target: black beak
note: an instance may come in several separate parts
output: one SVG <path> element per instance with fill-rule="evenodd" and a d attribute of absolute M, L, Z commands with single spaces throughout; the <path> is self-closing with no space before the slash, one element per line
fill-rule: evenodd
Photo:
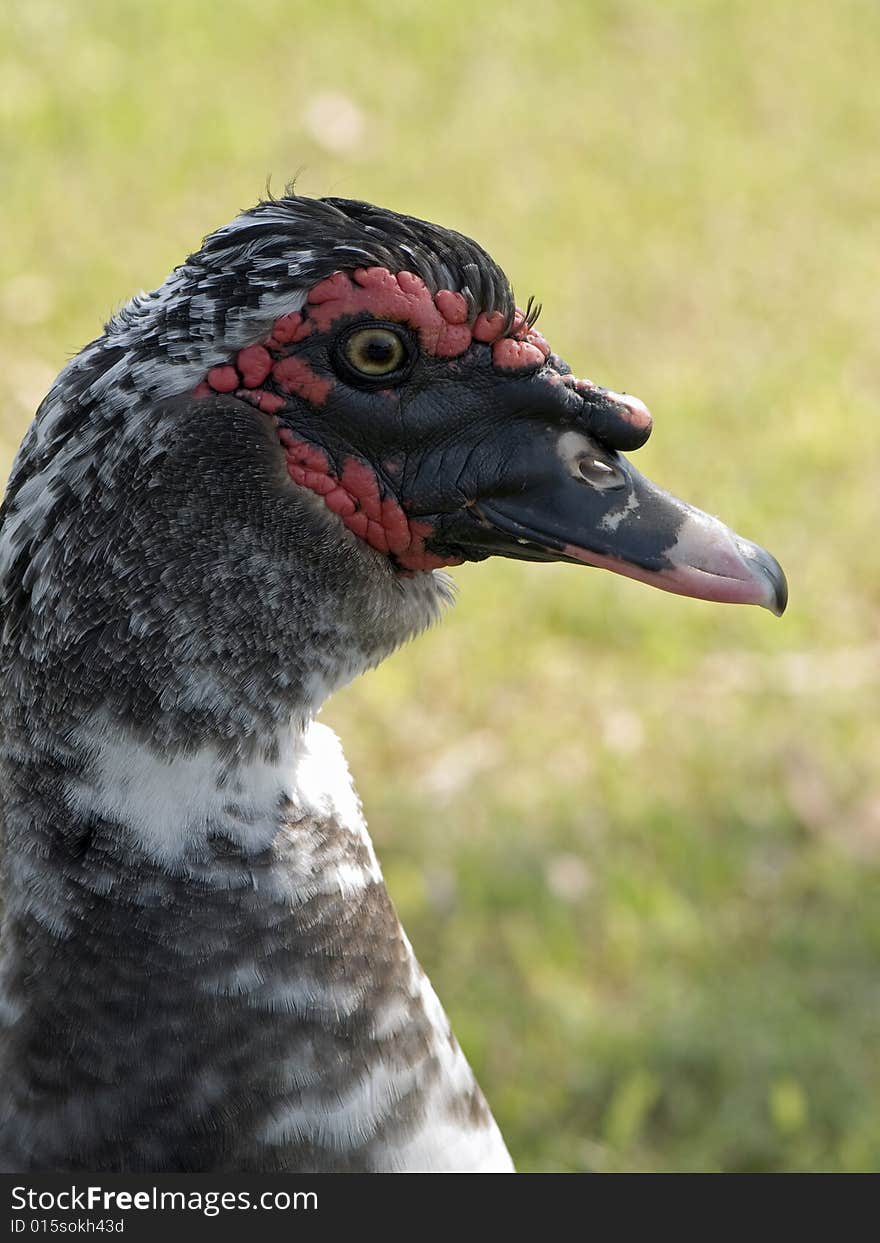
<path fill-rule="evenodd" d="M 735 534 L 720 521 L 665 492 L 635 470 L 625 457 L 596 436 L 587 421 L 576 428 L 524 420 L 504 431 L 504 443 L 483 442 L 478 451 L 504 463 L 501 470 L 481 469 L 475 498 L 465 512 L 446 521 L 442 542 L 460 547 L 466 558 L 494 554 L 530 560 L 562 560 L 604 568 L 674 593 L 717 602 L 761 605 L 780 616 L 787 604 L 787 583 L 780 565 L 767 551 Z M 633 409 L 644 411 L 647 422 L 640 435 L 646 440 L 651 420 L 640 403 L 605 393 L 599 407 L 607 430 L 610 409 L 620 401 L 622 434 L 634 448 Z"/>

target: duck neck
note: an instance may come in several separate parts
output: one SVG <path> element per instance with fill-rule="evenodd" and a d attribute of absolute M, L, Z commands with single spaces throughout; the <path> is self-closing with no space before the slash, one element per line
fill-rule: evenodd
<path fill-rule="evenodd" d="M 5 758 L 7 853 L 0 1020 L 5 1027 L 0 1074 L 10 1093 L 0 1112 L 0 1165 L 8 1170 L 370 1170 L 510 1168 L 506 1149 L 430 984 L 415 959 L 386 892 L 339 744 L 330 730 L 316 723 L 275 733 L 232 761 L 220 745 L 165 758 L 94 720 L 54 754 L 27 755 L 7 747 Z"/>

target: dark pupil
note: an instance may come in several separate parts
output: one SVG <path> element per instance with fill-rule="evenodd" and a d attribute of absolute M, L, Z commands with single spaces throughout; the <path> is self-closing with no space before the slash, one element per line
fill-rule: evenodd
<path fill-rule="evenodd" d="M 394 344 L 386 338 L 373 337 L 368 340 L 363 350 L 366 361 L 380 365 L 390 362 L 394 356 Z"/>

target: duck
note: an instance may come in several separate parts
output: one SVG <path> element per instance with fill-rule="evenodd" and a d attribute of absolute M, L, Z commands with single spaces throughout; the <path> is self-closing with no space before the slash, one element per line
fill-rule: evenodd
<path fill-rule="evenodd" d="M 330 695 L 435 623 L 453 600 L 449 567 L 495 557 L 599 567 L 684 596 L 784 610 L 786 578 L 771 554 L 644 478 L 626 456 L 648 440 L 652 415 L 638 398 L 577 377 L 536 328 L 536 303 L 518 309 L 507 276 L 480 245 L 456 231 L 365 202 L 288 193 L 261 201 L 216 231 L 153 292 L 137 294 L 59 374 L 22 440 L 0 513 L 0 725 L 3 853 L 0 953 L 0 1169 L 9 1172 L 512 1172 L 514 1165 L 493 1115 L 393 908 L 338 739 L 316 716 Z"/>

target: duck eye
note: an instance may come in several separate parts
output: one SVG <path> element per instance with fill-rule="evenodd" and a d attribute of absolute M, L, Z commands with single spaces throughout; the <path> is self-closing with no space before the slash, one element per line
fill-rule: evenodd
<path fill-rule="evenodd" d="M 342 354 L 349 367 L 362 376 L 369 378 L 378 378 L 387 376 L 401 369 L 407 359 L 408 351 L 399 334 L 386 327 L 370 327 L 357 330 L 350 334 L 343 343 Z"/>

